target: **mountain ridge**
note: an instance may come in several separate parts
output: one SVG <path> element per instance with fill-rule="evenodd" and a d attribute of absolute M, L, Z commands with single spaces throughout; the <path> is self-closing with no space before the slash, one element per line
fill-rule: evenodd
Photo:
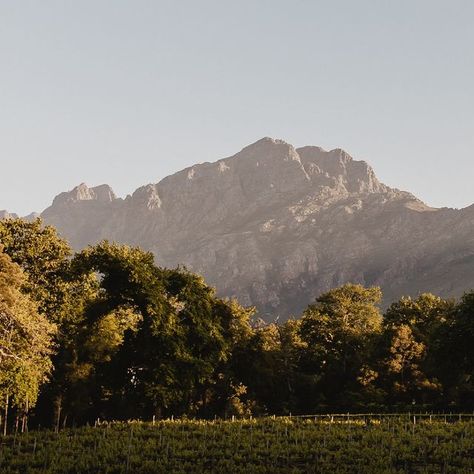
<path fill-rule="evenodd" d="M 324 150 L 316 146 L 295 147 L 281 140 L 264 137 L 232 156 L 191 166 L 164 178 L 157 183 L 144 185 L 124 198 L 118 198 L 108 184 L 92 187 L 81 184 L 69 192 L 61 193 L 41 215 L 45 222 L 56 226 L 76 250 L 105 238 L 142 247 L 155 253 L 159 265 L 172 266 L 182 264 L 203 275 L 224 296 L 236 296 L 243 304 L 256 306 L 266 319 L 297 314 L 320 293 L 348 281 L 381 286 L 385 295 L 385 304 L 401 295 L 432 291 L 444 296 L 456 296 L 474 286 L 474 269 L 469 263 L 474 254 L 474 207 L 461 210 L 429 207 L 411 193 L 392 188 L 380 182 L 368 163 L 354 159 L 342 149 Z"/>

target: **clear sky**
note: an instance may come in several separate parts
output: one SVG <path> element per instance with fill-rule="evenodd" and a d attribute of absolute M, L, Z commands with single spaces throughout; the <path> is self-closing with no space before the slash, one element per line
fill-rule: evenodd
<path fill-rule="evenodd" d="M 342 147 L 355 158 L 367 160 L 386 184 L 411 191 L 433 206 L 463 207 L 474 203 L 474 2 L 470 0 L 329 0 L 172 0 L 168 1 L 120 0 L 0 0 L 0 208 L 24 214 L 45 209 L 55 195 L 84 181 L 91 186 L 108 182 L 121 197 L 139 187 L 195 163 L 229 156 L 263 136 L 279 137 L 297 146 L 312 144 L 328 149 Z"/>

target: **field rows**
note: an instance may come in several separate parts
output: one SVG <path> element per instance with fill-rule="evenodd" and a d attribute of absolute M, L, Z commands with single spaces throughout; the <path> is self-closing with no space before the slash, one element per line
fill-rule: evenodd
<path fill-rule="evenodd" d="M 329 420 L 288 418 L 224 421 L 195 421 L 181 420 L 152 423 L 118 423 L 64 430 L 59 433 L 43 431 L 1 438 L 0 459 L 0 472 L 5 474 L 18 473 L 193 473 L 391 473 L 399 472 L 452 473 L 474 472 L 474 422 L 420 419 L 414 423 L 412 417 L 347 418 Z"/>

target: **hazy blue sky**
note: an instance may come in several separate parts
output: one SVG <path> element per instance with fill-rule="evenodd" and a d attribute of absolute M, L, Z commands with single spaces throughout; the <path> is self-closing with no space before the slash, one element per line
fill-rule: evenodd
<path fill-rule="evenodd" d="M 230 155 L 263 136 L 279 137 L 297 146 L 312 144 L 329 149 L 341 146 L 357 159 L 367 160 L 385 183 L 412 191 L 431 205 L 461 207 L 474 203 L 474 1 L 362 0 L 333 1 L 299 0 L 102 1 L 0 0 L 0 208 L 22 213 L 44 209 L 58 193 L 84 181 L 93 186 L 107 181 L 120 196 L 196 162 L 211 161 Z"/>

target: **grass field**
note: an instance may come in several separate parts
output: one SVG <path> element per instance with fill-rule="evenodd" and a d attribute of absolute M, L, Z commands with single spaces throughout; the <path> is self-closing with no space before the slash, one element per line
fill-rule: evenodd
<path fill-rule="evenodd" d="M 394 473 L 399 472 L 418 473 L 474 473 L 474 421 L 469 417 L 457 417 L 399 416 L 393 417 L 368 415 L 355 417 L 344 416 L 309 418 L 286 418 L 225 421 L 198 421 L 180 420 L 151 423 L 115 423 L 64 430 L 58 433 L 47 431 L 37 431 L 0 438 L 0 470 L 1 474 L 22 473 L 236 473 Z"/>

